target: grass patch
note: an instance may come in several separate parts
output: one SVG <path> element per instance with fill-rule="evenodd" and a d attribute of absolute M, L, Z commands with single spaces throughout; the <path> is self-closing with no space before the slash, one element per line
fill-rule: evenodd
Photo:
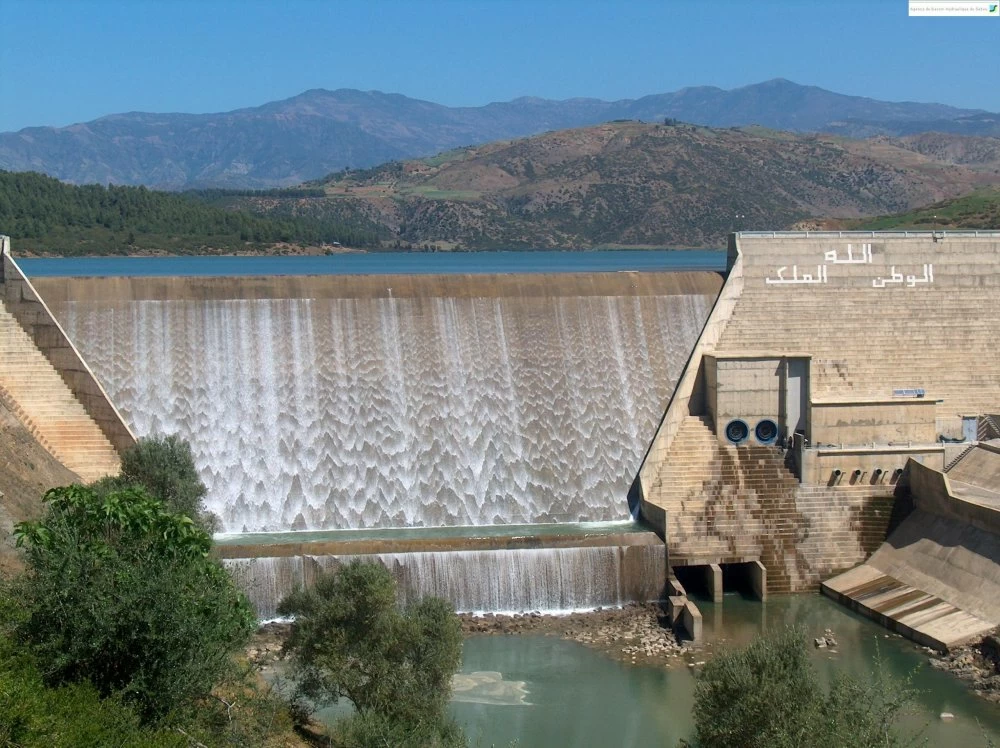
<path fill-rule="evenodd" d="M 989 189 L 977 191 L 964 196 L 943 201 L 921 208 L 903 213 L 860 220 L 850 227 L 865 230 L 916 229 L 976 229 L 981 230 L 1000 229 L 1000 190 Z"/>
<path fill-rule="evenodd" d="M 435 167 L 458 160 L 462 160 L 467 156 L 467 151 L 463 148 L 443 152 L 431 157 L 421 159 L 422 162 L 430 166 Z"/>
<path fill-rule="evenodd" d="M 470 201 L 475 201 L 480 199 L 482 195 L 481 191 L 471 190 L 444 190 L 428 185 L 417 185 L 404 187 L 399 191 L 401 195 L 418 197 L 426 199 L 439 200 Z"/>

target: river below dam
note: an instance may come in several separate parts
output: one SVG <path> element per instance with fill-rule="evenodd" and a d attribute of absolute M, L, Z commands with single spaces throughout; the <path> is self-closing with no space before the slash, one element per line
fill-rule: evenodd
<path fill-rule="evenodd" d="M 680 738 L 691 738 L 695 670 L 687 664 L 705 661 L 722 648 L 744 644 L 759 633 L 789 625 L 802 626 L 809 640 L 810 659 L 825 683 L 841 672 L 860 677 L 871 671 L 877 658 L 895 678 L 912 677 L 912 686 L 919 691 L 914 711 L 902 719 L 905 730 L 922 732 L 928 746 L 960 745 L 964 748 L 986 748 L 986 736 L 1000 741 L 1000 707 L 975 696 L 956 677 L 929 667 L 926 654 L 916 646 L 818 595 L 777 596 L 763 604 L 729 592 L 720 605 L 698 600 L 704 616 L 706 646 L 691 649 L 680 664 L 672 667 L 636 666 L 620 662 L 580 644 L 551 636 L 473 636 L 465 641 L 461 674 L 457 680 L 451 713 L 463 724 L 472 745 L 519 746 L 675 746 Z M 838 641 L 837 651 L 812 648 L 811 640 L 830 628 Z M 953 720 L 941 720 L 943 711 L 955 715 Z"/>

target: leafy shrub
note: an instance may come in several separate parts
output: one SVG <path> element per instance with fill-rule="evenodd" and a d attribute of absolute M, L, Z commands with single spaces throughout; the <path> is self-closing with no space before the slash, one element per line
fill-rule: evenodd
<path fill-rule="evenodd" d="M 144 721 L 154 721 L 208 693 L 232 664 L 231 653 L 245 643 L 256 625 L 253 610 L 219 562 L 208 555 L 211 538 L 188 517 L 171 512 L 142 490 L 133 488 L 101 494 L 90 487 L 72 486 L 50 490 L 43 499 L 49 507 L 43 520 L 17 525 L 15 535 L 26 550 L 28 572 L 13 584 L 21 613 L 14 617 L 13 637 L 34 655 L 46 684 L 52 686 L 89 681 L 103 698 L 114 694 L 133 706 Z"/>
<path fill-rule="evenodd" d="M 175 434 L 161 437 L 151 437 L 139 439 L 136 445 L 122 454 L 120 478 L 104 479 L 118 482 L 112 484 L 117 486 L 133 484 L 142 486 L 153 496 L 161 500 L 170 511 L 190 517 L 210 533 L 216 531 L 217 519 L 205 509 L 203 501 L 207 490 L 197 471 L 189 443 Z"/>
<path fill-rule="evenodd" d="M 838 675 L 828 691 L 822 688 L 808 659 L 805 633 L 799 629 L 789 629 L 756 639 L 744 649 L 719 654 L 707 663 L 696 685 L 694 711 L 696 744 L 702 748 L 728 748 L 735 746 L 750 748 L 841 748 L 846 745 L 858 748 L 886 748 L 913 743 L 900 736 L 895 721 L 908 707 L 914 694 L 906 684 L 897 682 L 886 674 L 877 661 L 873 680 L 864 682 Z"/>
<path fill-rule="evenodd" d="M 321 575 L 311 589 L 296 591 L 281 602 L 278 613 L 296 617 L 284 649 L 291 659 L 293 678 L 298 682 L 300 694 L 317 702 L 335 702 L 343 696 L 353 704 L 359 715 L 338 728 L 343 745 L 450 744 L 462 740 L 460 729 L 444 715 L 451 692 L 451 679 L 461 663 L 461 629 L 452 607 L 440 598 L 426 598 L 401 611 L 396 604 L 396 584 L 389 571 L 379 564 L 356 561 L 341 568 L 337 573 Z M 398 743 L 401 735 L 410 735 L 415 742 Z"/>

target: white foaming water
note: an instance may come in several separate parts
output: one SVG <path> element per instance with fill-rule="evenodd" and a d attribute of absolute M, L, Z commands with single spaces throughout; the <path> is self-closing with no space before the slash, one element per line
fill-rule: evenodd
<path fill-rule="evenodd" d="M 397 594 L 401 605 L 430 595 L 447 599 L 461 612 L 505 612 L 534 611 L 554 613 L 622 605 L 635 600 L 657 599 L 661 593 L 665 564 L 663 544 L 649 545 L 479 551 L 454 551 L 346 556 L 312 556 L 270 557 L 224 560 L 225 566 L 254 605 L 260 619 L 275 618 L 279 601 L 297 586 L 308 586 L 316 573 L 331 570 L 352 559 L 375 560 L 389 568 L 397 582 Z"/>
<path fill-rule="evenodd" d="M 228 532 L 611 520 L 628 516 L 624 494 L 711 305 L 705 296 L 453 298 L 72 302 L 54 310 L 137 435 L 178 433 L 189 440 L 208 491 L 208 503 Z"/>

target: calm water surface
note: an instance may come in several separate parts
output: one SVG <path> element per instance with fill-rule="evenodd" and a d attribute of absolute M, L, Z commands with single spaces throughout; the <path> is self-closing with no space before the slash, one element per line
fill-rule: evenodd
<path fill-rule="evenodd" d="M 726 252 L 705 250 L 615 250 L 611 251 L 502 251 L 455 253 L 411 253 L 405 252 L 341 254 L 324 256 L 264 257 L 233 257 L 229 256 L 119 257 L 19 259 L 18 263 L 29 277 L 138 276 L 234 276 L 396 274 L 458 274 L 697 270 L 722 271 L 726 265 Z"/>
<path fill-rule="evenodd" d="M 467 675 L 464 691 L 457 691 L 451 710 L 464 726 L 472 744 L 506 746 L 516 739 L 518 747 L 549 746 L 674 746 L 680 738 L 691 737 L 694 676 L 686 665 L 670 669 L 627 666 L 577 644 L 546 636 L 482 637 L 469 638 L 465 643 L 462 672 Z M 721 605 L 699 602 L 705 618 L 705 633 L 712 646 L 687 654 L 687 660 L 704 661 L 715 649 L 744 643 L 763 630 L 794 624 L 802 625 L 810 636 L 820 636 L 827 627 L 834 631 L 839 644 L 839 654 L 810 648 L 811 660 L 825 681 L 838 672 L 866 673 L 877 655 L 888 671 L 900 678 L 911 676 L 920 694 L 916 712 L 905 719 L 906 730 L 923 729 L 928 746 L 955 745 L 971 748 L 987 745 L 984 735 L 1000 740 L 1000 708 L 973 696 L 956 678 L 928 667 L 926 656 L 909 642 L 893 635 L 818 595 L 778 597 L 764 605 L 729 594 Z M 954 721 L 940 721 L 940 712 L 953 712 Z"/>

